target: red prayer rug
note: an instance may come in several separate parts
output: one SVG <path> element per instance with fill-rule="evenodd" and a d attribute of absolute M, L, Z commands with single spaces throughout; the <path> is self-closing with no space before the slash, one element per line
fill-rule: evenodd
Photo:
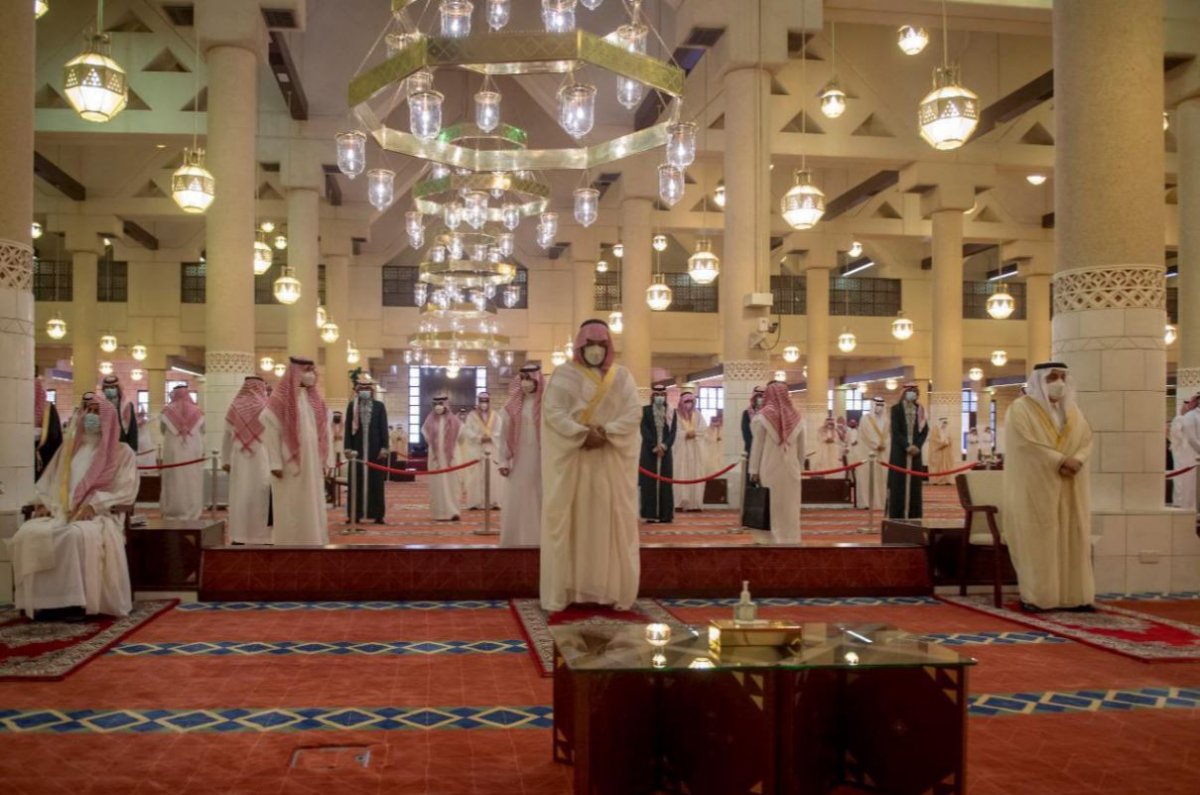
<path fill-rule="evenodd" d="M 567 624 L 585 624 L 600 625 L 620 623 L 648 624 L 653 623 L 667 623 L 675 630 L 682 631 L 685 625 L 658 602 L 650 599 L 637 599 L 631 610 L 625 611 L 598 605 L 571 605 L 565 610 L 551 614 L 542 609 L 538 599 L 515 599 L 510 601 L 510 606 L 520 625 L 534 662 L 543 677 L 550 677 L 553 673 L 553 640 L 549 627 Z"/>
<path fill-rule="evenodd" d="M 99 616 L 76 622 L 31 621 L 12 608 L 0 609 L 0 681 L 17 680 L 60 680 L 79 669 L 136 630 L 171 609 L 179 600 L 136 601 L 129 616 L 121 618 Z"/>
<path fill-rule="evenodd" d="M 1078 642 L 1145 662 L 1170 662 L 1200 660 L 1200 626 L 1105 604 L 1097 604 L 1094 612 L 1053 611 L 1033 613 L 1022 610 L 1017 600 L 1006 602 L 999 608 L 994 607 L 990 595 L 940 596 L 944 601 L 1046 631 Z"/>

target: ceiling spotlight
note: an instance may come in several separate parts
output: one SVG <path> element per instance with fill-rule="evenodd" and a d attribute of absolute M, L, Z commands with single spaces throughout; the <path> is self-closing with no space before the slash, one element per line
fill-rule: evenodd
<path fill-rule="evenodd" d="M 1045 183 L 1048 178 L 1046 174 L 1040 173 L 1029 173 L 1025 178 L 1030 185 L 1039 186 Z"/>

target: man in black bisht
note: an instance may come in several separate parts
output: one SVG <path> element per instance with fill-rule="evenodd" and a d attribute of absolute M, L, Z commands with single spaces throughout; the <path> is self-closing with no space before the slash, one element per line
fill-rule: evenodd
<path fill-rule="evenodd" d="M 138 426 L 135 405 L 131 402 L 126 400 L 120 380 L 116 375 L 105 376 L 102 382 L 102 389 L 104 397 L 109 400 L 117 411 L 120 430 L 120 440 L 128 445 L 136 455 L 139 451 L 138 434 Z"/>
<path fill-rule="evenodd" d="M 382 402 L 374 399 L 376 385 L 370 375 L 357 370 L 353 374 L 355 397 L 350 401 L 345 414 L 344 449 L 356 451 L 358 460 L 386 465 L 389 459 L 389 438 L 386 408 Z M 353 515 L 353 506 L 357 506 L 357 515 L 359 519 L 371 518 L 378 524 L 383 524 L 386 506 L 384 488 L 387 473 L 363 465 L 359 465 L 356 475 L 357 482 L 356 491 L 347 502 L 347 512 Z"/>
<path fill-rule="evenodd" d="M 928 434 L 928 426 L 925 408 L 919 404 L 919 386 L 914 383 L 906 383 L 901 398 L 891 409 L 891 440 L 889 461 L 891 465 L 915 471 L 924 470 L 921 450 Z M 888 507 L 887 514 L 889 518 L 922 518 L 922 491 L 925 478 L 888 470 Z M 905 491 L 906 482 L 908 486 L 907 505 Z"/>
<path fill-rule="evenodd" d="M 35 377 L 34 386 L 35 470 L 34 475 L 36 480 L 57 451 L 63 441 L 62 425 L 54 403 L 49 401 L 41 377 Z"/>
<path fill-rule="evenodd" d="M 672 477 L 673 469 L 672 451 L 676 430 L 674 418 L 667 406 L 665 387 L 660 385 L 653 388 L 651 405 L 643 407 L 641 426 L 641 447 L 639 466 L 645 470 L 667 478 Z M 639 472 L 639 497 L 641 518 L 649 522 L 668 523 L 673 521 L 674 503 L 672 486 Z"/>

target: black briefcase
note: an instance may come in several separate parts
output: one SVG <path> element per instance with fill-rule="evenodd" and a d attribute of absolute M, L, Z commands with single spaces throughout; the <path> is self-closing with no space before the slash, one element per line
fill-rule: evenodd
<path fill-rule="evenodd" d="M 743 502 L 742 523 L 744 527 L 758 530 L 769 531 L 771 527 L 770 504 L 770 489 L 762 486 L 751 483 L 746 485 Z"/>

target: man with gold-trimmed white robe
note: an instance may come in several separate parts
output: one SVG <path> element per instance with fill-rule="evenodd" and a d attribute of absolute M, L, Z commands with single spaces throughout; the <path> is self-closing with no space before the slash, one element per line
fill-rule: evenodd
<path fill-rule="evenodd" d="M 468 414 L 461 431 L 461 441 L 464 457 L 463 462 L 479 459 L 480 463 L 463 471 L 467 510 L 483 509 L 487 507 L 485 496 L 485 465 L 490 465 L 490 479 L 487 484 L 492 508 L 500 507 L 502 503 L 503 479 L 499 472 L 500 467 L 499 442 L 502 431 L 502 419 L 499 412 L 491 410 L 490 394 L 482 391 L 477 398 L 477 408 Z"/>
<path fill-rule="evenodd" d="M 1007 411 L 1005 426 L 1006 455 L 1001 525 L 1018 577 L 1022 607 L 1032 611 L 1060 609 L 1090 610 L 1095 596 L 1091 551 L 1091 511 L 1087 464 L 1091 452 L 1092 430 L 1075 403 L 1074 392 L 1066 364 L 1051 362 L 1036 365 L 1029 380 L 1029 394 L 1016 400 Z"/>
<path fill-rule="evenodd" d="M 881 511 L 885 507 L 887 476 L 880 462 L 886 461 L 890 439 L 890 424 L 883 397 L 875 397 L 873 401 L 871 411 L 863 416 L 859 426 L 857 453 L 866 464 L 856 470 L 856 506 L 863 509 L 872 508 Z M 874 480 L 872 488 L 870 467 L 874 467 Z M 870 462 L 872 453 L 875 457 L 875 462 Z"/>
<path fill-rule="evenodd" d="M 700 479 L 711 472 L 707 468 L 708 456 L 706 446 L 707 421 L 696 407 L 695 393 L 686 391 L 681 394 L 676 413 L 676 433 L 673 448 L 673 479 L 681 481 Z M 682 511 L 699 511 L 703 509 L 705 483 L 689 484 L 677 483 L 673 486 L 676 509 Z"/>

